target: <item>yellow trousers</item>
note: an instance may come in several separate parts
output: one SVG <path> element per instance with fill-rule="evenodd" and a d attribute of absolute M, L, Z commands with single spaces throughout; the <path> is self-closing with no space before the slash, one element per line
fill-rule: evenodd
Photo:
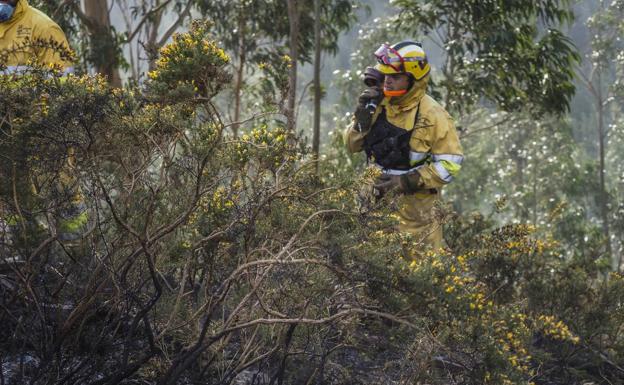
<path fill-rule="evenodd" d="M 399 201 L 399 215 L 400 219 L 399 230 L 414 235 L 418 241 L 423 244 L 423 251 L 428 250 L 436 250 L 443 247 L 443 235 L 442 224 L 439 217 L 436 213 L 436 202 L 440 200 L 440 192 L 436 194 L 420 193 L 400 196 Z"/>

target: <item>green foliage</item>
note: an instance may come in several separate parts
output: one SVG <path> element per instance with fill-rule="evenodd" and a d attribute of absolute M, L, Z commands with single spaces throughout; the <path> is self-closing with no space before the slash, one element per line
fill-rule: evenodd
<path fill-rule="evenodd" d="M 579 73 L 581 81 L 587 88 L 597 122 L 598 145 L 593 147 L 598 147 L 599 157 L 597 168 L 600 170 L 601 159 L 604 161 L 604 185 L 601 185 L 601 195 L 600 199 L 603 209 L 602 222 L 607 225 L 614 224 L 610 245 L 617 257 L 613 262 L 614 266 L 621 267 L 623 260 L 624 243 L 621 235 L 622 214 L 620 210 L 622 206 L 621 185 L 621 178 L 623 170 L 621 166 L 622 161 L 620 147 L 622 140 L 621 134 L 623 121 L 624 83 L 624 45 L 619 37 L 624 27 L 624 8 L 621 1 L 601 3 L 597 11 L 587 20 L 587 26 L 591 35 L 590 47 L 584 67 Z"/>
<path fill-rule="evenodd" d="M 436 276 L 445 292 L 457 303 L 446 308 L 453 314 L 445 325 L 459 322 L 459 328 L 447 334 L 451 339 L 465 338 L 460 346 L 472 346 L 456 356 L 458 361 L 464 364 L 470 361 L 469 357 L 482 354 L 485 359 L 481 372 L 473 373 L 484 377 L 472 379 L 476 383 L 498 383 L 528 381 L 538 383 L 573 383 L 591 380 L 598 368 L 589 366 L 582 371 L 576 366 L 587 359 L 597 365 L 603 365 L 603 377 L 612 380 L 618 376 L 617 370 L 608 363 L 596 359 L 595 343 L 599 340 L 594 332 L 598 323 L 604 327 L 621 318 L 621 309 L 613 313 L 605 306 L 593 302 L 590 298 L 619 298 L 623 293 L 614 287 L 621 287 L 621 277 L 616 274 L 602 281 L 592 261 L 581 262 L 566 259 L 558 242 L 550 237 L 535 237 L 535 229 L 522 225 L 507 226 L 490 232 L 483 232 L 483 217 L 477 216 L 455 222 L 449 235 L 456 257 L 443 264 L 444 274 Z M 612 360 L 621 354 L 620 342 L 614 342 L 609 349 L 615 349 Z"/>
<path fill-rule="evenodd" d="M 558 235 L 570 241 L 570 250 L 584 250 L 583 236 L 589 232 L 588 219 L 596 210 L 597 205 L 586 196 L 586 190 L 597 189 L 596 170 L 591 167 L 586 155 L 580 150 L 572 135 L 570 125 L 564 121 L 553 119 L 536 122 L 529 116 L 518 114 L 490 114 L 482 110 L 479 116 L 473 115 L 475 120 L 468 124 L 470 128 L 463 137 L 462 142 L 468 156 L 460 177 L 462 182 L 449 186 L 450 197 L 461 211 L 479 210 L 484 211 L 498 200 L 499 204 L 497 216 L 501 222 L 515 221 L 551 228 L 563 227 Z M 582 226 L 574 231 L 574 225 Z"/>
<path fill-rule="evenodd" d="M 398 0 L 393 3 L 401 9 L 399 21 L 402 28 L 428 35 L 442 47 L 448 56 L 442 69 L 444 76 L 439 85 L 445 89 L 449 108 L 461 111 L 467 111 L 484 97 L 504 111 L 514 111 L 526 109 L 536 117 L 546 113 L 565 113 L 569 108 L 569 102 L 574 94 L 573 67 L 581 60 L 569 38 L 550 26 L 573 19 L 568 2 L 555 0 L 532 0 L 511 2 L 499 1 L 453 1 L 443 0 L 423 2 L 416 0 Z"/>
<path fill-rule="evenodd" d="M 225 71 L 225 67 L 230 61 L 229 56 L 210 39 L 209 30 L 210 26 L 207 22 L 194 21 L 189 32 L 181 34 L 174 34 L 172 43 L 162 48 L 160 52 L 160 57 L 156 62 L 156 68 L 148 74 L 151 81 L 150 86 L 158 90 L 166 87 L 170 89 L 182 86 L 191 87 L 195 92 L 199 92 L 202 96 L 210 98 L 216 95 L 231 78 L 230 74 Z"/>
<path fill-rule="evenodd" d="M 271 113 L 283 110 L 287 95 L 288 74 L 293 60 L 302 63 L 311 63 L 314 50 L 314 11 L 313 2 L 299 1 L 297 7 L 299 14 L 299 47 L 297 59 L 288 57 L 290 28 L 287 3 L 261 0 L 231 0 L 218 2 L 206 1 L 198 1 L 199 11 L 211 19 L 213 31 L 233 58 L 233 63 L 237 72 L 237 82 L 234 88 L 235 93 L 240 91 L 240 95 L 225 95 L 224 106 L 231 108 L 236 104 L 244 111 L 248 105 L 254 112 Z M 356 3 L 349 0 L 329 0 L 321 2 L 321 49 L 335 55 L 338 50 L 338 36 L 354 24 Z M 231 103 L 234 99 L 241 104 Z"/>
<path fill-rule="evenodd" d="M 248 102 L 254 106 L 254 108 L 258 108 L 264 111 L 275 111 L 277 106 L 284 103 L 287 95 L 288 83 L 288 73 L 292 60 L 287 54 L 281 52 L 281 49 L 274 52 L 268 52 L 258 57 L 260 61 L 257 66 L 260 71 L 260 76 L 256 84 L 250 84 L 247 90 Z M 265 103 L 258 103 L 260 99 Z"/>
<path fill-rule="evenodd" d="M 624 27 L 622 20 L 622 16 L 624 16 L 624 8 L 621 1 L 614 1 L 604 5 L 587 22 L 588 28 L 593 32 L 591 62 L 593 66 L 602 71 L 606 70 L 611 66 L 621 64 L 622 59 L 619 55 L 624 47 L 623 43 L 617 37 L 622 31 Z M 617 72 L 621 73 L 621 69 Z"/>
<path fill-rule="evenodd" d="M 129 64 L 124 57 L 123 48 L 126 37 L 124 33 L 120 33 L 112 26 L 107 26 L 90 32 L 90 40 L 84 55 L 85 64 L 94 66 L 96 68 L 125 69 L 129 69 Z"/>
<path fill-rule="evenodd" d="M 223 40 L 225 47 L 239 55 L 241 41 L 244 41 L 244 49 L 248 59 L 253 63 L 263 62 L 266 55 L 273 47 L 268 50 L 262 48 L 263 43 L 267 40 L 273 45 L 285 44 L 290 33 L 287 6 L 286 2 L 278 2 L 259 0 L 231 0 L 218 2 L 201 1 L 197 4 L 202 12 L 211 16 L 216 32 Z M 338 49 L 337 43 L 339 34 L 350 27 L 354 20 L 353 8 L 356 6 L 353 1 L 345 0 L 326 0 L 321 2 L 321 13 L 322 17 L 321 26 L 323 49 L 332 53 L 336 53 Z M 314 44 L 314 21 L 313 2 L 300 2 L 298 6 L 301 13 L 300 22 L 300 57 L 296 59 L 303 63 L 311 63 Z"/>

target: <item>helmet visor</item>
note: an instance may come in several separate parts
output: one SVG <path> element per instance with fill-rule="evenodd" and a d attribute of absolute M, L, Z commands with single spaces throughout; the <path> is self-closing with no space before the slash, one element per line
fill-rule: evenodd
<path fill-rule="evenodd" d="M 396 71 L 399 72 L 405 72 L 404 59 L 398 52 L 387 44 L 384 43 L 376 50 L 374 54 L 380 64 L 388 65 Z"/>

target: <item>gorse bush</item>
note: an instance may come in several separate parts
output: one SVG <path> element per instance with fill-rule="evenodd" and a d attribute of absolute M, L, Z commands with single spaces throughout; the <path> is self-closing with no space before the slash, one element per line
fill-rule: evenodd
<path fill-rule="evenodd" d="M 385 383 L 420 384 L 527 384 L 620 383 L 624 378 L 621 367 L 624 350 L 620 329 L 623 320 L 624 278 L 618 274 L 604 275 L 591 258 L 566 259 L 557 240 L 522 224 L 497 228 L 483 215 L 457 217 L 442 205 L 438 212 L 447 222 L 448 250 L 423 255 L 417 239 L 395 232 L 394 196 L 376 202 L 365 190 L 376 174 L 372 168 L 362 173 L 350 172 L 342 161 L 322 162 L 318 176 L 300 140 L 276 121 L 259 122 L 236 138 L 230 136 L 211 98 L 228 85 L 227 58 L 210 37 L 204 24 L 196 24 L 161 51 L 161 57 L 144 88 L 111 89 L 100 76 L 66 76 L 35 69 L 21 76 L 0 77 L 1 216 L 11 229 L 2 239 L 0 342 L 4 382 L 12 384 L 278 384 L 362 384 Z M 55 218 L 79 193 L 89 208 L 89 225 L 82 240 L 69 242 L 58 239 Z"/>
<path fill-rule="evenodd" d="M 218 47 L 216 43 L 208 38 L 210 23 L 196 20 L 193 23 L 189 32 L 181 34 L 174 34 L 172 43 L 167 45 L 160 50 L 160 57 L 156 61 L 154 70 L 148 73 L 152 88 L 164 92 L 185 87 L 189 87 L 198 95 L 210 98 L 214 96 L 231 80 L 231 76 L 224 68 L 231 60 L 224 50 Z"/>

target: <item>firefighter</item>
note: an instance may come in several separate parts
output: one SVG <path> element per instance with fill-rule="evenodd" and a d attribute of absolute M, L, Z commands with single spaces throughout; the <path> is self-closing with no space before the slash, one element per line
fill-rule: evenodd
<path fill-rule="evenodd" d="M 55 67 L 65 74 L 73 72 L 71 61 L 73 54 L 64 33 L 58 25 L 42 12 L 30 6 L 26 0 L 0 0 L 0 70 L 0 74 L 24 74 L 32 67 Z M 71 242 L 79 240 L 84 234 L 88 220 L 86 206 L 75 177 L 76 167 L 73 149 L 69 148 L 65 165 L 59 174 L 59 183 L 55 186 L 56 194 L 60 199 L 54 210 L 53 231 L 59 241 Z M 0 231 L 4 230 L 5 238 L 13 238 L 26 223 L 32 224 L 37 221 L 41 226 L 45 221 L 28 215 L 18 208 L 13 208 L 0 206 Z M 23 182 L 30 184 L 33 195 L 39 196 L 41 184 L 35 175 L 11 175 L 12 179 L 19 178 Z M 38 211 L 34 208 L 27 208 L 26 212 L 33 211 Z M 11 229 L 11 234 L 7 234 L 7 229 Z"/>
<path fill-rule="evenodd" d="M 434 209 L 436 202 L 440 199 L 441 189 L 452 181 L 459 171 L 463 160 L 463 154 L 453 120 L 444 108 L 430 96 L 425 93 L 430 74 L 430 65 L 420 43 L 409 41 L 404 41 L 393 45 L 383 44 L 375 53 L 378 64 L 373 68 L 384 76 L 381 84 L 371 81 L 359 97 L 353 119 L 345 133 L 345 142 L 350 152 L 365 151 L 367 158 L 380 168 L 381 174 L 374 184 L 374 191 L 380 197 L 393 190 L 399 193 L 399 230 L 413 234 L 428 248 L 435 250 L 443 246 L 442 224 Z"/>
<path fill-rule="evenodd" d="M 60 66 L 66 73 L 72 72 L 71 59 L 65 52 L 70 53 L 69 45 L 64 33 L 58 25 L 42 12 L 30 6 L 26 0 L 0 0 L 0 52 L 4 53 L 6 62 L 0 63 L 7 67 L 4 72 L 15 72 L 23 70 L 29 65 L 45 66 L 52 64 Z M 32 43 L 43 43 L 47 43 L 45 48 Z"/>

